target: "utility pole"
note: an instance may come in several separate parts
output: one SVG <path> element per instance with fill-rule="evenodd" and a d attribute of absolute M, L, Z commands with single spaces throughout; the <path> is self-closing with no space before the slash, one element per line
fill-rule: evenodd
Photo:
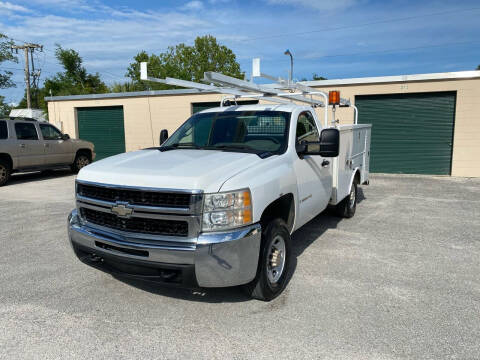
<path fill-rule="evenodd" d="M 26 92 L 27 104 L 27 108 L 31 109 L 31 96 L 30 81 L 29 58 L 29 52 L 33 54 L 34 50 L 37 49 L 43 50 L 43 45 L 41 45 L 30 43 L 26 43 L 23 45 L 11 45 L 12 50 L 16 50 L 17 54 L 19 49 L 24 50 L 25 58 L 25 74 Z M 33 56 L 32 57 L 32 65 L 34 69 Z M 32 74 L 34 77 L 38 74 Z"/>

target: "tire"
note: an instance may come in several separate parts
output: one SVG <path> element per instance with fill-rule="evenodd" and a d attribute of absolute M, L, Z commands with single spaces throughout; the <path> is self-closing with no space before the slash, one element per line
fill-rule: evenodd
<path fill-rule="evenodd" d="M 77 173 L 84 167 L 90 164 L 91 162 L 90 156 L 86 153 L 85 152 L 81 152 L 76 155 L 74 162 L 71 166 L 71 168 L 72 172 Z"/>
<path fill-rule="evenodd" d="M 0 186 L 1 186 L 5 185 L 8 181 L 10 177 L 11 173 L 10 165 L 5 161 L 0 159 Z"/>
<path fill-rule="evenodd" d="M 336 206 L 335 210 L 338 216 L 346 218 L 350 218 L 354 216 L 356 209 L 358 191 L 357 183 L 353 182 L 351 190 L 349 195 L 345 198 L 338 204 Z"/>
<path fill-rule="evenodd" d="M 291 269 L 291 243 L 290 234 L 284 221 L 280 219 L 273 219 L 262 232 L 262 243 L 256 277 L 252 282 L 244 286 L 247 295 L 255 299 L 266 301 L 270 301 L 280 295 L 286 286 Z M 272 267 L 273 260 L 277 265 L 277 273 Z"/>

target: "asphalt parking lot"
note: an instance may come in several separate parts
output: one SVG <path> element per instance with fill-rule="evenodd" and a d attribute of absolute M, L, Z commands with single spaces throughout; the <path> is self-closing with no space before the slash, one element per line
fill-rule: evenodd
<path fill-rule="evenodd" d="M 325 212 L 294 234 L 295 271 L 285 292 L 273 302 L 267 303 L 247 299 L 238 288 L 209 290 L 202 293 L 122 281 L 84 265 L 75 258 L 67 242 L 66 218 L 74 203 L 74 177 L 66 171 L 47 175 L 17 175 L 0 192 L 0 358 L 83 358 L 252 359 L 268 358 L 285 359 L 444 359 L 478 359 L 480 352 L 480 179 L 380 175 L 372 176 L 370 186 L 364 188 L 354 219 L 340 220 Z"/>

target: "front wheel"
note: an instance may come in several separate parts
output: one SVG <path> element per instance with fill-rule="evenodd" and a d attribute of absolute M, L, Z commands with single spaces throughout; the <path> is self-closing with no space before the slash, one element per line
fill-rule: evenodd
<path fill-rule="evenodd" d="M 262 244 L 256 278 L 250 283 L 244 286 L 247 294 L 253 298 L 265 301 L 270 301 L 279 295 L 284 289 L 287 283 L 289 274 L 291 270 L 291 243 L 290 234 L 284 221 L 280 219 L 275 219 L 270 222 L 262 233 Z"/>
<path fill-rule="evenodd" d="M 71 168 L 74 173 L 78 173 L 82 168 L 90 164 L 91 162 L 90 157 L 85 153 L 80 153 L 76 155 L 74 162 L 71 166 Z"/>

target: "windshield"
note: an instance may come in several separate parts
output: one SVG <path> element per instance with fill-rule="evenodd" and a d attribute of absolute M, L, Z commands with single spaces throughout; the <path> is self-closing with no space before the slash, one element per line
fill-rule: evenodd
<path fill-rule="evenodd" d="M 290 113 L 275 111 L 228 111 L 226 112 L 213 112 L 196 114 L 189 119 L 161 146 L 159 150 L 168 150 L 176 148 L 189 148 L 247 152 L 270 155 L 284 153 L 287 147 Z"/>

